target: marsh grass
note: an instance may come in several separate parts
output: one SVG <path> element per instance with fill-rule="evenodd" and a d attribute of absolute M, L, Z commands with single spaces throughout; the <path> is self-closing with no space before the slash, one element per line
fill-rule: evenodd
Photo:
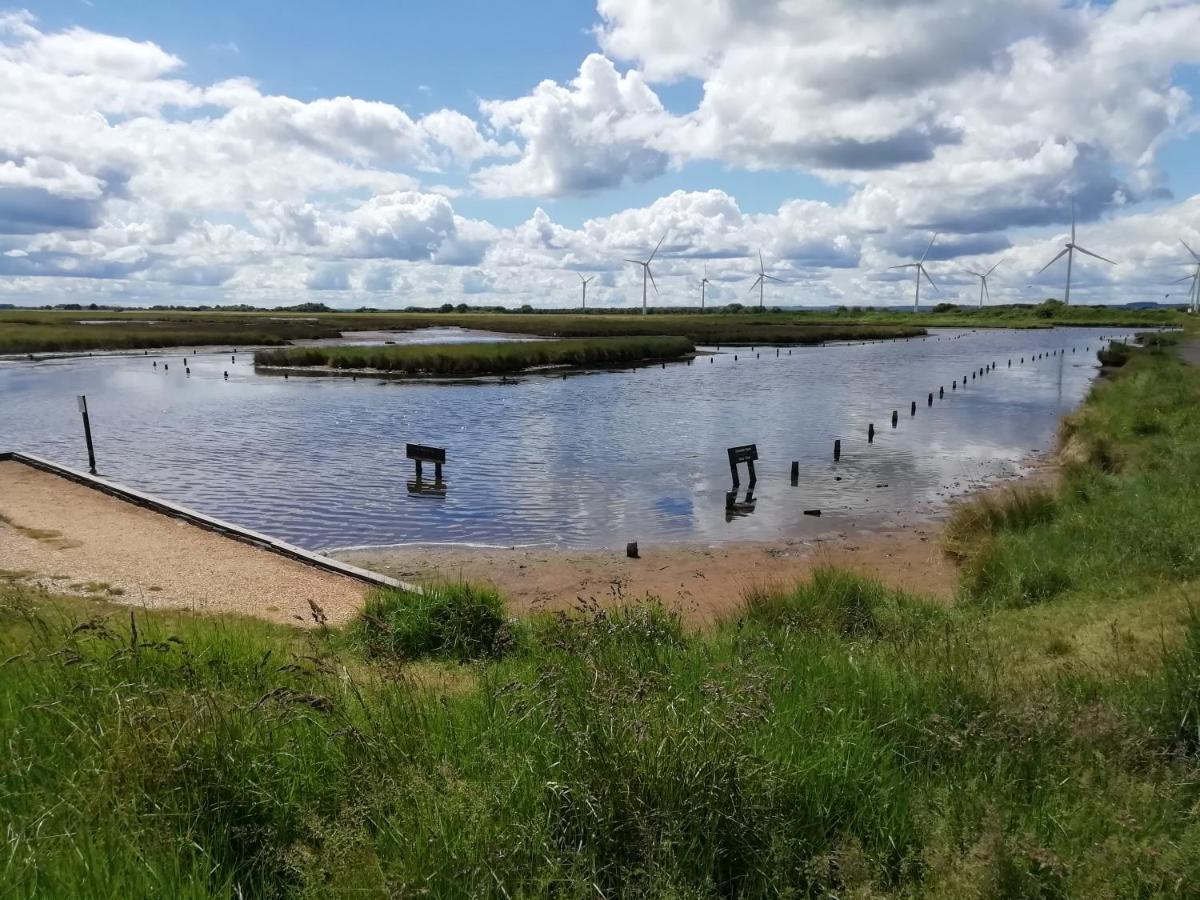
<path fill-rule="evenodd" d="M 386 588 L 376 589 L 367 598 L 364 612 L 350 632 L 368 656 L 412 660 L 425 658 L 446 659 L 463 662 L 498 658 L 513 650 L 519 638 L 519 626 L 508 618 L 503 599 L 493 590 L 459 583 L 428 586 L 420 592 Z"/>
<path fill-rule="evenodd" d="M 415 375 L 473 375 L 511 373 L 547 366 L 609 366 L 681 358 L 693 352 L 694 345 L 685 337 L 604 338 L 577 340 L 448 344 L 444 345 L 301 347 L 256 351 L 255 366 L 286 368 L 320 367 L 351 371 L 367 370 Z"/>
<path fill-rule="evenodd" d="M 322 628 L 306 633 L 256 622 L 137 612 L 17 586 L 0 587 L 0 809 L 7 827 L 0 879 L 11 897 L 147 896 L 218 897 L 440 896 L 445 897 L 1043 895 L 1121 896 L 1154 891 L 1189 876 L 1200 841 L 1187 824 L 1197 794 L 1183 758 L 1155 755 L 1155 746 L 1176 745 L 1182 693 L 1155 674 L 1127 695 L 1118 687 L 1003 685 L 970 611 L 943 610 L 867 579 L 830 569 L 795 587 L 749 597 L 744 613 L 705 633 L 688 633 L 675 614 L 653 603 L 606 609 L 597 605 L 529 621 L 520 651 L 461 668 L 495 630 L 460 610 L 483 606 L 495 625 L 493 594 L 460 586 L 410 614 L 407 631 L 462 675 L 455 691 L 437 689 L 418 667 L 353 636 Z M 404 620 L 400 605 L 416 596 L 377 595 L 365 617 Z"/>

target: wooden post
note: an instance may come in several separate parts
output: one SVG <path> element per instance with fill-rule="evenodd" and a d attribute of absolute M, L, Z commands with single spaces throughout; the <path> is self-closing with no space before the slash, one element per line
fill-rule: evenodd
<path fill-rule="evenodd" d="M 955 391 L 957 390 L 957 382 L 956 380 L 952 382 L 952 390 Z"/>
<path fill-rule="evenodd" d="M 834 444 L 834 449 L 833 453 L 835 462 L 840 460 L 841 452 L 841 443 L 840 439 L 835 439 Z"/>
<path fill-rule="evenodd" d="M 891 417 L 891 424 L 893 428 L 897 427 L 898 421 L 898 411 L 893 409 Z"/>
<path fill-rule="evenodd" d="M 639 558 L 639 551 L 637 542 L 627 542 L 626 553 L 628 558 L 636 559 Z"/>
<path fill-rule="evenodd" d="M 911 401 L 910 416 L 915 416 L 917 406 L 916 401 Z"/>
<path fill-rule="evenodd" d="M 791 466 L 790 479 L 793 485 L 797 483 L 799 475 L 799 461 L 792 461 Z"/>
<path fill-rule="evenodd" d="M 931 391 L 928 396 L 928 400 L 927 405 L 931 407 L 933 403 L 933 395 Z"/>
<path fill-rule="evenodd" d="M 874 436 L 875 432 L 875 428 L 872 422 L 868 426 L 868 442 L 873 443 Z"/>
<path fill-rule="evenodd" d="M 939 390 L 938 395 L 939 399 L 943 399 L 944 397 L 944 386 L 939 386 Z"/>
<path fill-rule="evenodd" d="M 97 475 L 95 457 L 92 436 L 90 426 L 90 419 L 85 395 L 78 395 L 78 405 L 83 421 L 85 439 L 88 456 L 89 468 L 90 475 Z"/>

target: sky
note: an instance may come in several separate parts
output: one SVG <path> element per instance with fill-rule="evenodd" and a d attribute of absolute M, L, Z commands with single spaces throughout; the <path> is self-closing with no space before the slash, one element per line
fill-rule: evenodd
<path fill-rule="evenodd" d="M 706 272 L 709 303 L 758 302 L 751 288 L 762 255 L 769 306 L 904 306 L 913 303 L 913 270 L 890 269 L 921 255 L 936 232 L 921 302 L 979 302 L 978 272 L 999 263 L 988 284 L 991 302 L 1032 302 L 1063 293 L 1065 259 L 1038 273 L 1068 239 L 1074 208 L 1080 245 L 1117 263 L 1078 256 L 1071 283 L 1073 302 L 1184 301 L 1195 262 L 1180 240 L 1200 251 L 1200 3 L 1129 0 L 1093 4 L 1042 0 L 633 0 L 415 3 L 208 0 L 204 4 L 101 0 L 53 0 L 28 7 L 0 7 L 0 304 L 324 304 L 338 308 L 473 305 L 560 307 L 578 304 L 586 276 L 588 306 L 641 306 L 642 272 L 628 258 L 644 259 L 665 235 L 653 268 L 652 305 L 696 306 Z"/>

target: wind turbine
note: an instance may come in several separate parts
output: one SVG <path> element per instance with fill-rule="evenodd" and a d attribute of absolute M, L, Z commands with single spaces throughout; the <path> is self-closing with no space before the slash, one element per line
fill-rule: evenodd
<path fill-rule="evenodd" d="M 980 295 L 979 306 L 983 307 L 985 294 L 990 302 L 990 292 L 987 286 L 987 279 L 992 273 L 1005 259 L 1002 258 L 984 273 L 976 272 L 972 270 L 966 270 L 972 275 L 981 279 L 981 291 Z"/>
<path fill-rule="evenodd" d="M 1113 265 L 1117 263 L 1079 246 L 1075 243 L 1076 237 L 1076 220 L 1074 203 L 1072 203 L 1072 219 L 1071 238 L 1057 255 L 1038 272 L 1039 275 L 1065 255 L 1068 260 L 1066 286 L 1064 298 L 1064 304 L 1069 305 L 1073 256 L 1076 251 L 1095 258 Z"/>
<path fill-rule="evenodd" d="M 627 258 L 625 261 L 642 266 L 643 274 L 643 315 L 647 314 L 648 310 L 647 303 L 647 279 L 649 279 L 649 283 L 653 285 L 657 296 L 658 290 L 651 271 L 650 265 L 666 237 L 666 231 L 656 246 L 649 258 L 645 261 L 636 260 Z"/>
<path fill-rule="evenodd" d="M 711 282 L 707 275 L 708 267 L 707 262 L 704 267 L 704 276 L 700 282 L 702 291 L 701 311 L 705 308 L 706 286 L 711 283 Z"/>
<path fill-rule="evenodd" d="M 751 294 L 756 286 L 759 290 L 760 298 L 759 310 L 763 310 L 763 294 L 765 282 L 767 280 L 783 283 L 784 282 L 780 279 L 765 273 L 765 268 L 761 252 L 759 250 L 760 272 L 750 288 Z"/>
<path fill-rule="evenodd" d="M 1200 256 L 1184 241 L 1180 239 L 1181 244 L 1186 248 L 1196 262 L 1197 266 L 1196 273 L 1192 276 L 1193 285 L 1190 297 L 1189 311 L 1193 313 L 1200 312 Z"/>
<path fill-rule="evenodd" d="M 595 275 L 584 278 L 581 273 L 577 273 L 580 277 L 582 288 L 582 309 L 586 311 L 586 298 L 587 286 L 590 281 L 594 279 Z"/>
<path fill-rule="evenodd" d="M 919 301 L 921 281 L 922 274 L 934 289 L 939 290 L 929 275 L 924 265 L 924 263 L 938 235 L 935 231 L 925 252 L 917 262 L 888 267 L 891 269 L 916 268 L 916 286 L 914 304 L 914 312 L 919 311 Z"/>
<path fill-rule="evenodd" d="M 1188 291 L 1188 313 L 1196 313 L 1196 296 L 1197 283 L 1200 282 L 1200 266 L 1198 266 L 1196 273 L 1184 277 L 1170 283 L 1177 284 L 1185 282 L 1191 282 Z M 1171 295 L 1167 293 L 1167 298 Z"/>

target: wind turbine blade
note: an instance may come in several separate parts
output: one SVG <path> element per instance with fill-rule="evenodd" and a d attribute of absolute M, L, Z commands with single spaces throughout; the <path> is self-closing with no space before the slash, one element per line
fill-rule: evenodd
<path fill-rule="evenodd" d="M 667 235 L 666 230 L 649 258 L 646 262 L 647 264 L 651 262 L 657 253 Z"/>
<path fill-rule="evenodd" d="M 912 267 L 915 267 L 919 264 L 915 263 L 910 263 L 908 264 L 904 264 L 888 267 L 889 270 L 900 269 Z"/>
<path fill-rule="evenodd" d="M 1180 238 L 1180 242 L 1199 263 L 1200 261 L 1200 256 L 1184 241 Z"/>
<path fill-rule="evenodd" d="M 925 252 L 921 257 L 920 261 L 922 264 L 925 260 L 933 245 L 936 240 L 938 233 L 935 232 Z"/>
<path fill-rule="evenodd" d="M 985 273 L 982 273 L 971 270 L 965 270 L 969 274 L 975 277 L 985 278 L 986 277 Z"/>
<path fill-rule="evenodd" d="M 985 274 L 985 276 L 990 276 L 995 269 L 1003 262 L 1006 260 L 1003 258 L 996 262 Z"/>
<path fill-rule="evenodd" d="M 1192 274 L 1176 280 L 1169 283 L 1172 284 L 1177 284 L 1182 283 L 1186 281 L 1191 281 L 1198 277 L 1194 274 Z"/>
<path fill-rule="evenodd" d="M 987 284 L 986 278 L 984 278 L 982 283 L 986 300 L 990 303 L 990 290 Z"/>
<path fill-rule="evenodd" d="M 748 292 L 748 294 L 752 293 L 758 286 L 762 279 L 762 276 L 758 276 L 752 284 Z"/>
<path fill-rule="evenodd" d="M 940 290 L 936 284 L 929 275 L 925 268 L 922 265 L 919 269 L 919 275 L 922 274 L 924 275 L 926 279 L 932 287 L 940 292 Z"/>
<path fill-rule="evenodd" d="M 647 265 L 643 261 L 631 259 L 626 258 L 625 261 L 631 263 L 639 265 Z"/>
<path fill-rule="evenodd" d="M 1069 248 L 1065 248 L 1056 255 L 1056 256 L 1041 269 L 1039 270 L 1037 274 L 1041 274 L 1043 272 L 1069 252 Z"/>
<path fill-rule="evenodd" d="M 646 271 L 649 276 L 651 282 L 657 295 L 659 292 L 656 285 L 652 271 L 648 263 L 646 266 Z"/>
<path fill-rule="evenodd" d="M 1111 264 L 1115 265 L 1117 264 L 1113 261 L 1076 245 L 1075 250 Z"/>
<path fill-rule="evenodd" d="M 758 253 L 760 264 L 760 274 L 765 274 L 765 268 L 761 251 L 761 249 Z"/>
<path fill-rule="evenodd" d="M 1075 199 L 1072 197 L 1071 209 L 1072 213 L 1072 221 L 1071 242 L 1074 243 L 1076 239 L 1076 220 Z"/>
<path fill-rule="evenodd" d="M 768 275 L 762 275 L 765 279 L 780 283 L 785 283 L 783 279 Z"/>

